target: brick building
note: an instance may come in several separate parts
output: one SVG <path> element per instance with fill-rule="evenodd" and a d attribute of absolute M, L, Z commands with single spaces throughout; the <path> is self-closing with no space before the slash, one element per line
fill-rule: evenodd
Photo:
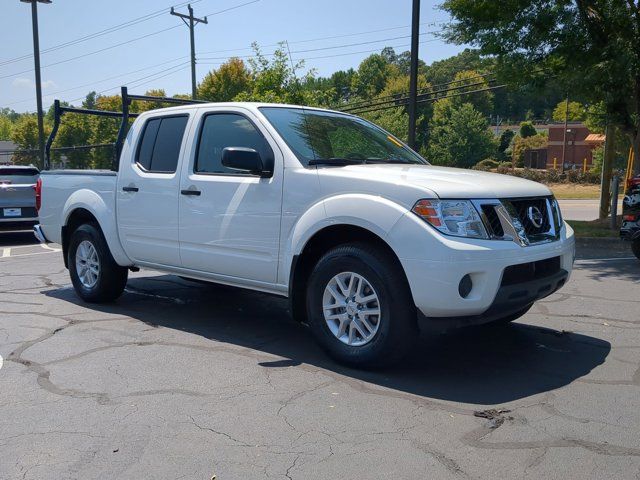
<path fill-rule="evenodd" d="M 593 150 L 604 143 L 604 135 L 596 134 L 592 134 L 584 124 L 580 123 L 569 123 L 567 127 L 565 159 L 565 169 L 583 169 L 585 158 L 587 168 L 591 167 L 593 159 Z M 548 136 L 548 140 L 546 156 L 546 168 L 550 169 L 554 167 L 554 159 L 556 159 L 556 167 L 561 170 L 562 166 L 564 135 L 564 124 L 549 125 Z"/>

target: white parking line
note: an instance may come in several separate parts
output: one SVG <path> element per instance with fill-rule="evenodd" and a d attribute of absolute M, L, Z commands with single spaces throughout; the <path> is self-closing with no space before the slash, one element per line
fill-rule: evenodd
<path fill-rule="evenodd" d="M 2 258 L 9 257 L 11 252 L 11 248 L 4 248 L 2 252 Z"/>

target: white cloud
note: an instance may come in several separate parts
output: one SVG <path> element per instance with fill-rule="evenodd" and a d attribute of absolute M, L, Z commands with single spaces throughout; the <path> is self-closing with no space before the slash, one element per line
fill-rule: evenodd
<path fill-rule="evenodd" d="M 33 89 L 35 86 L 35 82 L 31 79 L 22 77 L 18 77 L 13 80 L 12 85 L 13 87 L 23 89 Z M 42 89 L 45 90 L 55 88 L 57 88 L 57 84 L 52 80 L 43 80 L 42 83 Z"/>
<path fill-rule="evenodd" d="M 13 80 L 12 85 L 12 86 L 20 88 L 27 88 L 32 87 L 34 86 L 34 82 L 30 79 L 21 77 L 18 77 Z"/>

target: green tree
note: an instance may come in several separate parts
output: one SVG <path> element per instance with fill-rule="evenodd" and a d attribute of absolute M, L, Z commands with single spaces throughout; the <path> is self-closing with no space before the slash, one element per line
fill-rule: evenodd
<path fill-rule="evenodd" d="M 603 102 L 609 119 L 628 136 L 634 147 L 636 168 L 640 169 L 640 71 L 640 0 L 582 0 L 578 1 L 514 0 L 498 2 L 471 0 L 445 0 L 442 6 L 455 20 L 448 26 L 447 39 L 458 43 L 479 46 L 482 54 L 495 57 L 502 76 L 508 82 L 521 84 L 535 82 L 543 85 L 550 77 L 556 77 L 566 90 L 590 103 Z"/>
<path fill-rule="evenodd" d="M 499 141 L 498 152 L 503 153 L 508 149 L 512 141 L 516 134 L 513 130 L 507 129 L 501 133 Z"/>
<path fill-rule="evenodd" d="M 17 145 L 20 150 L 38 150 L 38 132 L 36 114 L 23 114 L 18 118 L 13 127 L 11 133 L 11 140 Z M 14 154 L 14 163 L 26 165 L 38 163 L 38 157 L 37 153 L 27 153 Z M 45 124 L 45 135 L 48 135 L 48 126 Z"/>
<path fill-rule="evenodd" d="M 0 115 L 0 140 L 11 140 L 11 134 L 13 123 L 8 116 Z"/>
<path fill-rule="evenodd" d="M 95 144 L 110 144 L 115 143 L 120 123 L 120 118 L 91 117 L 92 127 L 92 135 L 90 143 Z M 100 147 L 93 150 L 93 168 L 110 168 L 114 159 L 115 153 L 113 147 Z M 113 95 L 111 96 L 98 96 L 95 100 L 96 108 L 102 110 L 121 111 L 122 107 L 122 101 L 120 95 Z M 130 109 L 135 113 L 140 102 L 133 102 Z"/>
<path fill-rule="evenodd" d="M 328 100 L 323 92 L 304 88 L 304 84 L 314 77 L 315 73 L 312 69 L 301 78 L 295 73 L 304 70 L 304 62 L 300 61 L 292 65 L 287 54 L 284 49 L 284 45 L 280 44 L 269 60 L 263 53 L 256 42 L 251 45 L 254 50 L 254 56 L 248 60 L 251 73 L 251 89 L 247 91 L 242 91 L 234 99 L 238 101 L 253 101 L 315 105 L 322 104 Z"/>
<path fill-rule="evenodd" d="M 249 91 L 251 87 L 251 74 L 241 59 L 237 58 L 231 58 L 220 66 L 217 70 L 213 70 L 206 74 L 203 80 L 198 86 L 198 96 L 200 99 L 217 102 L 226 101 L 232 101 L 236 96 L 242 92 Z"/>
<path fill-rule="evenodd" d="M 459 106 L 453 106 L 449 98 L 435 102 L 433 117 L 430 126 L 431 134 L 426 156 L 433 164 L 462 167 L 471 167 L 483 159 L 492 157 L 496 150 L 496 141 L 493 135 L 489 130 L 486 118 L 469 103 L 465 103 Z"/>
<path fill-rule="evenodd" d="M 515 138 L 512 153 L 512 159 L 514 167 L 520 167 L 524 166 L 524 153 L 528 150 L 537 148 L 541 148 L 547 145 L 547 136 L 540 134 L 537 134 L 525 137 L 520 136 Z"/>
<path fill-rule="evenodd" d="M 525 122 L 521 122 L 519 132 L 520 137 L 525 138 L 534 136 L 538 133 L 536 129 L 531 121 L 523 121 Z"/>
<path fill-rule="evenodd" d="M 476 91 L 488 88 L 489 84 L 484 76 L 473 70 L 466 70 L 456 73 L 454 79 L 456 83 L 442 88 L 446 89 L 452 87 L 456 89 L 453 93 L 452 101 L 454 105 L 460 105 L 463 103 L 471 103 L 475 109 L 487 116 L 493 111 L 493 93 L 490 91 Z M 467 92 L 472 92 L 465 95 L 461 95 Z"/>
<path fill-rule="evenodd" d="M 88 109 L 95 109 L 96 107 L 96 100 L 97 94 L 95 91 L 91 91 L 86 95 L 85 99 L 82 104 L 82 107 Z"/>
<path fill-rule="evenodd" d="M 565 119 L 565 113 L 567 110 L 567 121 L 584 121 L 586 117 L 586 109 L 581 103 L 573 101 L 568 102 L 568 112 L 567 109 L 567 101 L 565 100 L 557 104 L 553 111 L 552 116 L 553 120 L 557 122 L 563 122 Z"/>
<path fill-rule="evenodd" d="M 67 113 L 64 116 L 54 141 L 53 147 L 67 147 L 88 145 L 92 143 L 91 141 L 93 133 L 93 118 L 86 115 Z M 83 149 L 83 150 L 60 152 L 52 151 L 52 163 L 60 162 L 66 158 L 66 168 L 89 168 L 93 166 L 93 156 L 91 151 Z"/>
<path fill-rule="evenodd" d="M 380 93 L 385 87 L 387 81 L 391 74 L 390 65 L 382 54 L 372 54 L 361 62 L 358 68 L 357 74 L 353 79 L 353 89 L 359 97 L 367 99 L 371 98 Z"/>
<path fill-rule="evenodd" d="M 374 123 L 403 141 L 407 142 L 408 132 L 408 115 L 403 107 L 398 107 L 381 110 L 376 110 L 364 113 L 360 116 Z"/>

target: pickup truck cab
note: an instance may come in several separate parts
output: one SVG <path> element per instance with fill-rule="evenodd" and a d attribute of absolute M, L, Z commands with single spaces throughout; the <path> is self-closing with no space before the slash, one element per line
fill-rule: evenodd
<path fill-rule="evenodd" d="M 535 301 L 554 292 L 568 280 L 574 258 L 573 230 L 562 220 L 558 205 L 547 187 L 524 179 L 483 172 L 432 166 L 391 134 L 356 116 L 308 107 L 249 103 L 211 103 L 160 109 L 141 114 L 132 125 L 122 149 L 118 171 L 42 171 L 40 223 L 35 229 L 38 239 L 62 244 L 65 263 L 78 296 L 89 302 L 113 301 L 124 291 L 128 270 L 144 267 L 195 279 L 262 291 L 290 298 L 293 317 L 308 324 L 322 347 L 339 361 L 356 366 L 378 365 L 400 359 L 418 333 L 418 317 L 449 326 L 511 321 L 523 315 Z"/>

